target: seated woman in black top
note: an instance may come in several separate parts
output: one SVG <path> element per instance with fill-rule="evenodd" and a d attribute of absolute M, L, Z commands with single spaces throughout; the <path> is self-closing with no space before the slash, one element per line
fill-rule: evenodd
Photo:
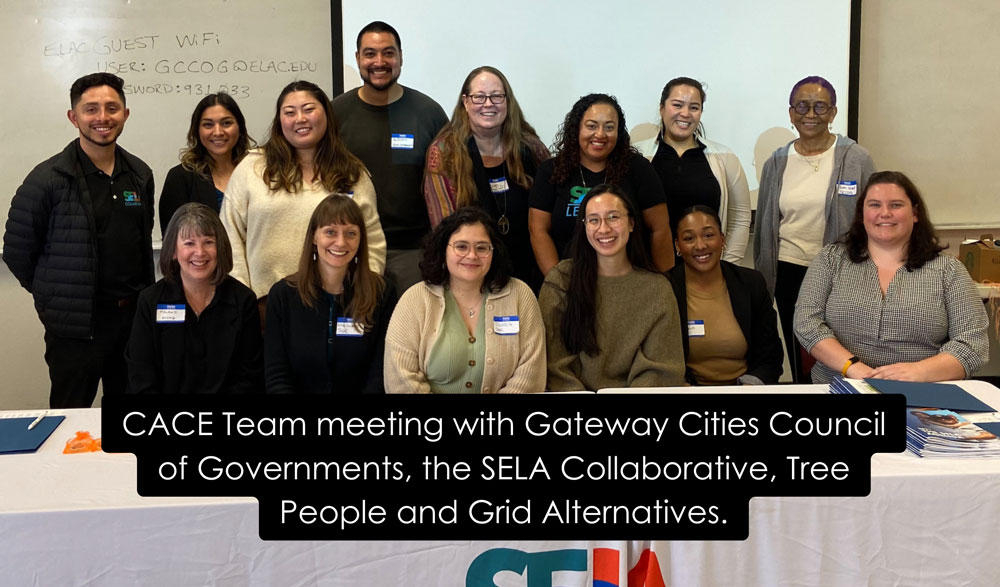
<path fill-rule="evenodd" d="M 322 200 L 313 213 L 306 233 L 297 273 L 275 283 L 267 297 L 265 372 L 266 390 L 270 393 L 383 393 L 383 360 L 386 328 L 397 300 L 396 288 L 370 269 L 365 221 L 359 206 L 350 197 L 334 194 Z"/>
<path fill-rule="evenodd" d="M 129 391 L 133 393 L 235 393 L 258 392 L 262 390 L 261 339 L 256 297 L 251 290 L 228 275 L 233 265 L 232 254 L 227 234 L 216 212 L 201 203 L 189 203 L 180 207 L 167 225 L 158 266 L 165 277 L 143 291 L 139 296 L 131 336 L 125 354 L 128 367 Z"/>
<path fill-rule="evenodd" d="M 255 143 L 247 133 L 245 119 L 235 100 L 228 94 L 220 92 L 206 96 L 200 101 L 193 112 L 187 138 L 187 148 L 181 152 L 181 163 L 168 171 L 159 202 L 159 216 L 162 233 L 166 231 L 165 227 L 178 208 L 186 202 L 199 202 L 209 206 L 218 213 L 230 177 L 236 166 Z"/>
<path fill-rule="evenodd" d="M 686 209 L 680 215 L 675 243 L 683 262 L 669 273 L 680 312 L 687 381 L 699 385 L 776 384 L 782 372 L 783 352 L 777 329 L 777 317 L 762 275 L 756 271 L 721 260 L 726 241 L 721 229 L 721 221 L 717 213 L 707 206 L 697 205 Z"/>

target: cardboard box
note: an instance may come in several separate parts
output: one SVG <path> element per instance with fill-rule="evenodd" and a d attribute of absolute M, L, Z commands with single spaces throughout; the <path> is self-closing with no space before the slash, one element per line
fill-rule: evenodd
<path fill-rule="evenodd" d="M 960 247 L 959 258 L 965 265 L 973 279 L 978 282 L 989 282 L 1000 283 L 1000 242 L 995 242 L 991 234 L 981 236 L 978 241 L 965 242 Z"/>

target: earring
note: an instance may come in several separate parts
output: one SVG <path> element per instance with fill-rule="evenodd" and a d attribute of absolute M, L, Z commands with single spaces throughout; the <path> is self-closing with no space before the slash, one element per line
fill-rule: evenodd
<path fill-rule="evenodd" d="M 312 261 L 316 261 L 317 259 L 317 253 L 315 249 L 312 253 Z"/>
<path fill-rule="evenodd" d="M 828 126 L 828 131 L 831 132 L 832 132 L 832 123 L 829 123 Z"/>
<path fill-rule="evenodd" d="M 356 265 L 359 261 L 359 257 L 357 256 L 355 256 L 353 260 Z"/>

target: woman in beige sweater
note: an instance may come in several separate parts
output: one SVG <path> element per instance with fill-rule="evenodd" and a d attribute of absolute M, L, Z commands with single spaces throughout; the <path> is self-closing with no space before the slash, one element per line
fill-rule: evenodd
<path fill-rule="evenodd" d="M 677 304 L 668 280 L 653 269 L 639 232 L 635 232 L 635 209 L 626 195 L 613 185 L 603 184 L 592 188 L 581 204 L 582 219 L 574 234 L 572 258 L 560 262 L 547 276 L 539 297 L 545 327 L 548 359 L 548 387 L 549 391 L 592 390 L 613 387 L 664 387 L 684 385 L 684 361 Z"/>

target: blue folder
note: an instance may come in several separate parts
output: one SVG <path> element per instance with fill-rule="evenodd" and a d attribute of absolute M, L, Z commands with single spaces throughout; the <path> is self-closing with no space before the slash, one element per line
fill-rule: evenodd
<path fill-rule="evenodd" d="M 946 409 L 958 412 L 992 412 L 996 410 L 955 384 L 910 382 L 867 378 L 866 382 L 882 393 L 889 394 L 903 394 L 906 398 L 906 406 L 911 407 L 929 407 Z"/>
<path fill-rule="evenodd" d="M 64 416 L 49 415 L 44 417 L 32 430 L 28 430 L 28 426 L 36 419 L 32 417 L 18 418 L 0 418 L 0 454 L 10 454 L 33 453 L 41 446 L 66 417 Z"/>

